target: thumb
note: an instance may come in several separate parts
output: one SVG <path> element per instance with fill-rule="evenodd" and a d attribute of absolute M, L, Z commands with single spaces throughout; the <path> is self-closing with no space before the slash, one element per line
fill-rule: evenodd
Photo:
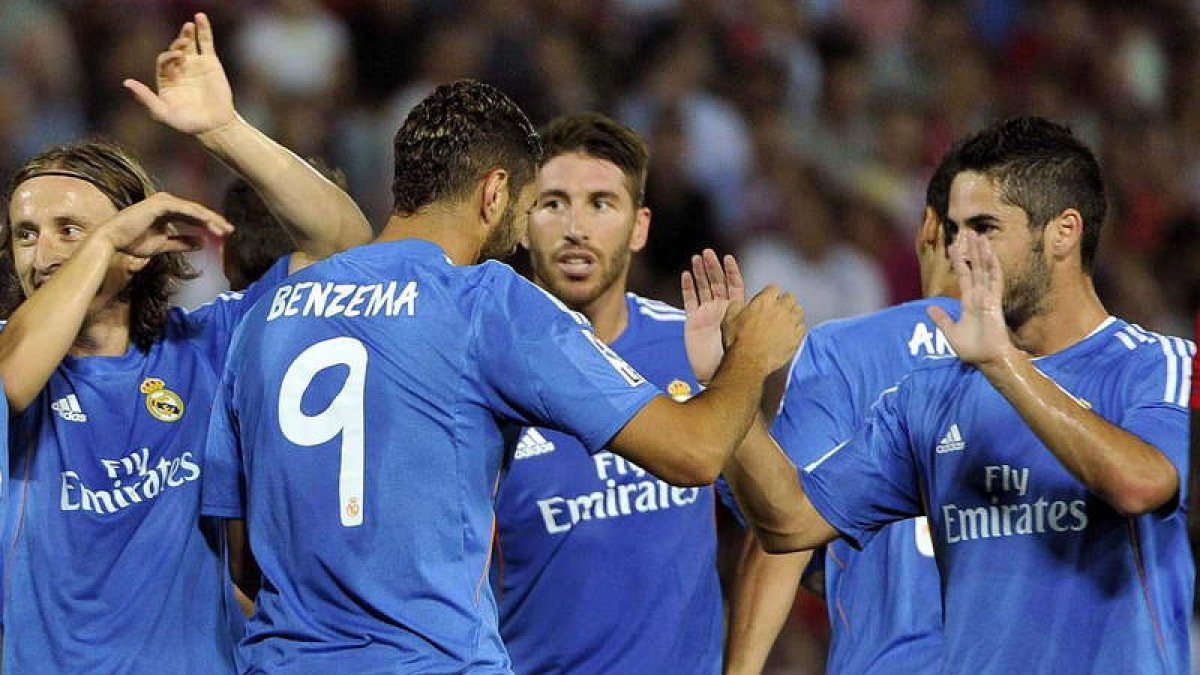
<path fill-rule="evenodd" d="M 122 84 L 148 111 L 156 120 L 160 120 L 165 116 L 166 106 L 154 91 L 144 84 L 137 80 L 131 78 L 123 80 Z"/>

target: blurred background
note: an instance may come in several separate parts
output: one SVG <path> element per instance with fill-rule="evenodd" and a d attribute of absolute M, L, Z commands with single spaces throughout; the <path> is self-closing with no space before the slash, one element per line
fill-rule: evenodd
<path fill-rule="evenodd" d="M 241 113 L 300 155 L 319 157 L 346 172 L 352 193 L 378 228 L 390 210 L 391 137 L 408 110 L 437 84 L 466 76 L 490 81 L 514 97 L 539 125 L 559 114 L 593 108 L 622 119 L 645 135 L 652 155 L 647 201 L 654 212 L 649 249 L 635 259 L 633 290 L 678 304 L 678 272 L 702 245 L 738 253 L 752 287 L 776 281 L 799 296 L 812 324 L 914 298 L 921 292 L 912 245 L 931 169 L 952 140 L 1004 115 L 1040 114 L 1068 124 L 1096 150 L 1106 171 L 1111 205 L 1095 274 L 1109 311 L 1159 332 L 1188 335 L 1200 298 L 1200 1 L 1184 0 L 571 0 L 0 0 L 0 174 L 6 178 L 21 161 L 50 144 L 101 132 L 132 148 L 167 190 L 215 206 L 232 177 L 193 142 L 155 124 L 119 85 L 126 76 L 152 83 L 154 59 L 195 10 L 209 12 Z M 771 672 L 819 672 L 825 616 L 816 599 L 806 595 L 776 653 Z M 213 251 L 196 258 L 205 274 L 181 293 L 180 304 L 198 305 L 225 287 Z"/>

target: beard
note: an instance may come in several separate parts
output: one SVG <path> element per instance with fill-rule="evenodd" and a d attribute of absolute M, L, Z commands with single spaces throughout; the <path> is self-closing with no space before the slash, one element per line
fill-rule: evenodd
<path fill-rule="evenodd" d="M 491 230 L 481 247 L 480 256 L 481 260 L 506 258 L 514 252 L 521 238 L 521 231 L 517 218 L 517 211 L 514 204 L 510 202 L 497 226 Z"/>
<path fill-rule="evenodd" d="M 1006 282 L 1003 297 L 1003 310 L 1006 323 L 1010 330 L 1016 331 L 1028 321 L 1044 311 L 1044 303 L 1051 284 L 1051 273 L 1043 254 L 1045 247 L 1040 240 L 1031 248 L 1024 267 Z"/>
<path fill-rule="evenodd" d="M 623 245 L 610 257 L 603 256 L 593 250 L 600 268 L 596 274 L 583 281 L 577 281 L 564 277 L 555 270 L 548 274 L 537 274 L 539 281 L 544 288 L 560 299 L 573 310 L 581 311 L 607 292 L 617 283 L 628 268 L 632 254 L 627 245 Z M 545 260 L 543 269 L 551 270 L 554 263 L 550 260 Z"/>

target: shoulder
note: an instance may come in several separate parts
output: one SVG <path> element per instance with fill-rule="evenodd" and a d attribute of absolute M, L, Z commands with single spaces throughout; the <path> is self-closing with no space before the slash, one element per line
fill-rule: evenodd
<path fill-rule="evenodd" d="M 685 311 L 663 302 L 643 297 L 627 292 L 626 297 L 630 326 L 636 326 L 637 334 L 641 335 L 642 340 L 664 340 L 682 341 L 687 318 Z"/>
<path fill-rule="evenodd" d="M 641 316 L 653 321 L 663 323 L 681 323 L 686 321 L 686 314 L 683 310 L 664 302 L 647 298 L 628 292 L 626 296 L 631 311 L 635 311 Z"/>
<path fill-rule="evenodd" d="M 480 296 L 478 306 L 481 314 L 512 321 L 514 330 L 518 333 L 541 330 L 547 323 L 566 322 L 575 326 L 590 327 L 590 323 L 585 316 L 572 310 L 556 297 L 517 273 L 506 264 L 495 261 L 488 261 L 478 265 L 456 268 L 463 271 L 463 283 L 473 292 Z"/>
<path fill-rule="evenodd" d="M 1161 393 L 1162 401 L 1182 406 L 1187 406 L 1191 388 L 1192 360 L 1196 353 L 1196 343 L 1184 338 L 1160 334 L 1117 319 L 1117 324 L 1107 337 L 1108 342 L 1103 346 L 1124 362 L 1121 375 L 1127 379 L 1129 384 L 1150 387 L 1157 393 Z"/>
<path fill-rule="evenodd" d="M 881 353 L 880 348 L 889 343 L 907 344 L 912 355 L 948 355 L 952 353 L 947 342 L 926 312 L 930 306 L 939 306 L 956 317 L 959 310 L 958 301 L 950 298 L 934 298 L 912 301 L 855 317 L 827 321 L 810 330 L 809 339 L 816 345 L 826 346 L 834 352 L 861 352 L 865 346 L 872 353 Z"/>

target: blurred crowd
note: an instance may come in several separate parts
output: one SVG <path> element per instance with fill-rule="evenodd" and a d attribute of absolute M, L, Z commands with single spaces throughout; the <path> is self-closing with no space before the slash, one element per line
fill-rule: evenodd
<path fill-rule="evenodd" d="M 649 247 L 639 258 L 631 289 L 678 303 L 678 273 L 703 245 L 739 253 L 751 287 L 774 281 L 798 294 L 812 324 L 914 298 L 921 293 L 912 244 L 931 169 L 952 140 L 1002 115 L 1037 114 L 1066 122 L 1098 152 L 1107 173 L 1111 207 L 1095 274 L 1110 311 L 1162 333 L 1187 334 L 1200 302 L 1200 41 L 1200 4 L 1190 0 L 401 0 L 5 0 L 0 3 L 0 174 L 6 178 L 20 162 L 47 145 L 101 132 L 133 149 L 169 191 L 216 206 L 231 177 L 191 142 L 154 123 L 119 84 L 128 76 L 152 83 L 155 58 L 194 10 L 209 12 L 242 114 L 301 155 L 321 158 L 346 172 L 351 193 L 378 226 L 390 209 L 391 137 L 408 110 L 438 83 L 469 76 L 489 81 L 512 95 L 538 125 L 561 113 L 592 109 L 615 115 L 645 135 L 652 154 L 647 200 L 654 213 Z M 211 258 L 197 264 L 212 271 L 187 290 L 181 304 L 200 303 L 224 287 Z"/>
<path fill-rule="evenodd" d="M 1157 331 L 1184 334 L 1200 300 L 1200 100 L 1199 5 L 1188 0 L 965 0 L 264 0 L 230 3 L 213 0 L 6 0 L 0 4 L 0 173 L 7 175 L 17 163 L 48 144 L 100 132 L 129 146 L 148 163 L 165 188 L 216 205 L 230 177 L 187 141 L 154 124 L 119 85 L 126 76 L 151 81 L 155 56 L 171 40 L 173 27 L 198 9 L 211 13 L 241 111 L 301 155 L 320 157 L 347 173 L 351 192 L 377 224 L 390 209 L 391 136 L 408 109 L 437 83 L 463 77 L 483 78 L 513 95 L 539 124 L 561 113 L 591 108 L 613 114 L 646 135 L 652 154 L 648 201 L 654 212 L 652 237 L 633 282 L 634 289 L 674 301 L 678 274 L 690 253 L 707 244 L 740 253 L 752 286 L 777 280 L 803 299 L 811 322 L 870 310 L 920 294 L 911 243 L 930 170 L 952 139 L 998 116 L 1031 112 L 1067 122 L 1098 150 L 1108 174 L 1112 213 L 1097 271 L 1102 296 L 1112 311 Z M 195 303 L 220 288 L 215 273 L 185 300 Z"/>

